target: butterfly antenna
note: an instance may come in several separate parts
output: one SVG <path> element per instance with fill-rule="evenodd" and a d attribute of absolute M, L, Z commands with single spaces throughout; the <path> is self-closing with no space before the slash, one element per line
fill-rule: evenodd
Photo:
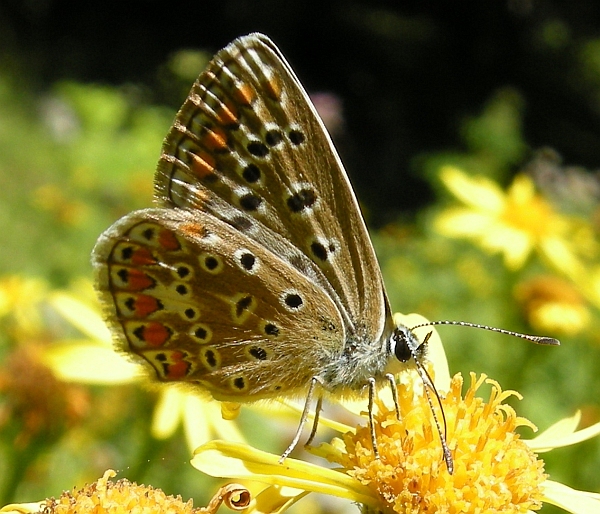
<path fill-rule="evenodd" d="M 443 321 L 434 321 L 425 323 L 411 327 L 411 330 L 428 326 L 445 325 L 451 325 L 481 329 L 508 335 L 527 340 L 536 344 L 549 345 L 553 345 L 557 346 L 560 345 L 560 341 L 554 338 L 543 336 L 536 336 L 503 329 L 474 323 L 459 321 L 441 320 Z"/>
<path fill-rule="evenodd" d="M 424 389 L 441 442 L 444 458 L 449 474 L 452 475 L 454 470 L 453 458 L 447 442 L 447 423 L 441 399 L 431 377 L 421 362 L 416 353 L 411 349 L 412 356 L 416 364 L 416 368 L 425 387 Z M 442 415 L 442 423 L 441 425 L 435 410 L 430 391 L 434 393 Z M 429 332 L 420 346 L 426 345 L 433 332 Z"/>

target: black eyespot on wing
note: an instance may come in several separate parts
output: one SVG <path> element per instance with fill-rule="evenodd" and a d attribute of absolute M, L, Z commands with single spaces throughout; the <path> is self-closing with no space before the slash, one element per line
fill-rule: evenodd
<path fill-rule="evenodd" d="M 259 180 L 261 176 L 261 172 L 259 168 L 256 164 L 251 163 L 245 167 L 242 173 L 243 178 L 249 183 L 254 183 Z"/>
<path fill-rule="evenodd" d="M 274 129 L 268 131 L 265 136 L 265 140 L 267 144 L 268 145 L 272 147 L 277 145 L 283 140 L 283 136 L 280 131 Z"/>
<path fill-rule="evenodd" d="M 179 266 L 176 270 L 177 275 L 181 278 L 185 278 L 189 276 L 191 272 L 190 268 L 186 267 L 188 266 Z"/>
<path fill-rule="evenodd" d="M 284 301 L 287 306 L 293 309 L 298 309 L 303 305 L 303 301 L 300 295 L 296 293 L 289 293 L 284 297 Z"/>
<path fill-rule="evenodd" d="M 246 252 L 247 253 L 243 253 L 240 257 L 240 262 L 244 269 L 248 271 L 252 271 L 256 263 L 256 258 L 252 253 Z"/>
<path fill-rule="evenodd" d="M 248 152 L 252 155 L 258 157 L 265 157 L 268 155 L 269 151 L 268 147 L 263 143 L 259 141 L 253 141 L 248 143 L 247 148 Z"/>
<path fill-rule="evenodd" d="M 155 229 L 153 228 L 146 228 L 142 233 L 142 235 L 146 240 L 151 241 L 154 237 L 155 233 Z"/>
<path fill-rule="evenodd" d="M 216 269 L 217 268 L 219 264 L 218 260 L 214 257 L 213 256 L 209 256 L 205 258 L 204 263 L 207 269 L 212 270 Z"/>
<path fill-rule="evenodd" d="M 314 256 L 323 261 L 326 261 L 328 258 L 328 251 L 326 247 L 321 243 L 317 241 L 316 241 L 311 244 L 311 250 Z"/>
<path fill-rule="evenodd" d="M 305 137 L 304 133 L 299 130 L 294 129 L 289 131 L 289 138 L 292 143 L 292 144 L 297 145 L 296 146 L 301 144 L 305 141 Z"/>
<path fill-rule="evenodd" d="M 287 203 L 288 207 L 292 212 L 297 213 L 305 209 L 313 206 L 316 202 L 317 196 L 314 190 L 310 188 L 303 188 L 295 193 L 287 199 Z"/>
<path fill-rule="evenodd" d="M 245 210 L 248 211 L 254 211 L 258 209 L 262 202 L 262 198 L 255 194 L 251 193 L 248 193 L 244 195 L 239 199 L 240 206 Z"/>
<path fill-rule="evenodd" d="M 271 323 L 267 323 L 264 328 L 265 334 L 273 336 L 277 336 L 279 333 L 279 328 L 275 325 Z"/>
<path fill-rule="evenodd" d="M 207 350 L 204 352 L 204 356 L 206 360 L 206 361 L 209 365 L 210 366 L 214 368 L 217 364 L 217 359 L 215 353 L 211 350 Z"/>
<path fill-rule="evenodd" d="M 253 302 L 253 298 L 251 295 L 247 295 L 242 298 L 236 302 L 235 306 L 236 310 L 236 314 L 238 318 L 242 316 L 243 312 L 251 306 Z"/>
<path fill-rule="evenodd" d="M 256 346 L 251 348 L 250 347 L 249 354 L 251 355 L 255 358 L 259 360 L 266 360 L 268 355 L 266 350 L 263 348 Z"/>
<path fill-rule="evenodd" d="M 127 261 L 132 257 L 134 250 L 132 246 L 127 246 L 121 249 L 121 258 L 123 261 Z"/>

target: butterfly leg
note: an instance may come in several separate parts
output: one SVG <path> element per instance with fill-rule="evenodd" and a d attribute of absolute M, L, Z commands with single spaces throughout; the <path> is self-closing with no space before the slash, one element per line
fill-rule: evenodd
<path fill-rule="evenodd" d="M 371 377 L 368 381 L 368 407 L 369 425 L 373 451 L 375 458 L 379 460 L 379 455 L 377 445 L 374 420 L 373 414 L 375 395 L 376 397 L 376 383 L 375 379 Z"/>
<path fill-rule="evenodd" d="M 301 436 L 303 427 L 308 418 L 309 411 L 315 392 L 317 385 L 322 384 L 321 380 L 317 377 L 312 377 L 305 401 L 305 405 L 301 417 L 297 431 L 292 441 L 279 460 L 280 465 L 288 457 L 297 445 Z"/>
<path fill-rule="evenodd" d="M 305 444 L 305 447 L 310 446 L 313 440 L 316 435 L 320 414 L 322 409 L 323 397 L 321 394 L 318 398 L 316 408 L 315 406 L 315 411 L 313 425 L 309 436 Z"/>
<path fill-rule="evenodd" d="M 398 391 L 395 376 L 389 372 L 386 377 L 389 382 L 396 413 L 397 420 L 400 420 L 400 410 L 398 398 Z"/>

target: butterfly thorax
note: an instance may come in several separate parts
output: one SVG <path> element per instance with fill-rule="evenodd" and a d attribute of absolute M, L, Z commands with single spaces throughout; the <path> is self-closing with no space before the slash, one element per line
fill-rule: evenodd
<path fill-rule="evenodd" d="M 369 379 L 373 379 L 377 382 L 382 382 L 389 373 L 395 374 L 409 367 L 413 367 L 415 360 L 422 362 L 425 357 L 426 349 L 409 328 L 399 325 L 391 331 L 387 330 L 375 344 L 370 340 L 363 337 L 351 337 L 347 339 L 343 352 L 337 360 L 329 363 L 319 377 L 327 390 L 331 392 L 342 392 L 346 389 L 354 391 L 358 391 L 368 384 Z"/>

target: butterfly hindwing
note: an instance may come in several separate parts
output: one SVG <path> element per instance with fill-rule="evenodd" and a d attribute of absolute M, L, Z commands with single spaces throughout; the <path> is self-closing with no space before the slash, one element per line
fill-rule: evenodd
<path fill-rule="evenodd" d="M 336 306 L 322 290 L 286 262 L 227 224 L 204 212 L 175 209 L 148 209 L 132 213 L 119 221 L 100 238 L 94 253 L 99 287 L 113 330 L 124 343 L 126 352 L 140 356 L 153 367 L 159 380 L 202 383 L 217 399 L 250 400 L 303 390 L 326 360 L 339 356 L 343 349 L 344 327 Z M 293 364 L 299 358 L 310 364 L 301 368 Z"/>

